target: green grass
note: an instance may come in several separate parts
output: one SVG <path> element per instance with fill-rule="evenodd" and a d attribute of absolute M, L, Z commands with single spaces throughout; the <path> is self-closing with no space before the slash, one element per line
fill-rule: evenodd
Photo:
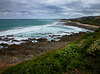
<path fill-rule="evenodd" d="M 100 16 L 93 16 L 91 17 L 85 17 L 74 19 L 70 19 L 71 21 L 76 22 L 80 22 L 81 23 L 94 25 L 100 26 Z"/>
<path fill-rule="evenodd" d="M 26 61 L 23 62 L 7 69 L 8 70 L 3 71 L 2 74 L 54 74 L 71 73 L 75 72 L 78 73 L 92 74 L 96 74 L 100 73 L 100 62 L 99 64 L 100 60 L 100 27 L 96 32 L 84 34 L 81 38 L 71 43 L 66 45 L 64 48 L 56 50 L 57 51 L 52 51 L 48 53 L 46 53 L 33 59 Z"/>

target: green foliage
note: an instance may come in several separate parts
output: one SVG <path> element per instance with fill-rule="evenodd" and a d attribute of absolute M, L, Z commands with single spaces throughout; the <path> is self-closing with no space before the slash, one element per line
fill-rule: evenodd
<path fill-rule="evenodd" d="M 75 44 L 72 44 L 68 46 L 67 47 L 62 49 L 63 50 L 61 50 L 57 52 L 61 55 L 59 56 L 63 56 L 67 57 L 71 55 L 74 56 L 76 52 L 76 48 L 77 48 L 79 47 Z"/>
<path fill-rule="evenodd" d="M 99 71 L 100 65 L 98 59 L 100 60 L 100 27 L 96 32 L 90 33 L 88 33 L 83 36 L 78 40 L 73 42 L 74 43 L 71 43 L 65 47 L 56 51 L 53 51 L 42 55 L 30 60 L 26 61 L 23 62 L 14 66 L 9 68 L 3 72 L 1 73 L 4 74 L 62 74 L 64 72 L 71 72 L 72 70 L 79 69 L 81 71 L 88 73 L 92 73 L 94 74 L 95 71 L 95 73 L 99 73 Z M 93 56 L 94 54 L 95 56 L 95 57 Z"/>
<path fill-rule="evenodd" d="M 80 22 L 81 23 L 94 25 L 100 26 L 100 16 L 95 16 L 93 17 L 86 17 L 74 19 L 71 19 L 71 21 L 76 22 Z"/>
<path fill-rule="evenodd" d="M 91 45 L 87 51 L 87 53 L 88 53 L 95 56 L 95 54 L 98 55 L 98 51 L 100 51 L 100 39 L 95 41 L 91 44 Z"/>

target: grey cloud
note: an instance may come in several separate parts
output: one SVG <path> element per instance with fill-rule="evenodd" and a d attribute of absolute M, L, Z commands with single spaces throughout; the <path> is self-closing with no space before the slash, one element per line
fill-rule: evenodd
<path fill-rule="evenodd" d="M 90 3 L 83 3 L 87 1 L 78 0 L 74 0 L 66 1 L 62 2 L 63 1 L 62 0 L 60 1 L 61 0 L 56 1 L 50 0 L 53 1 L 49 5 L 49 2 L 43 0 L 39 1 L 31 0 L 20 0 L 22 1 L 18 0 L 1 0 L 0 3 L 0 13 L 2 13 L 9 12 L 6 14 L 0 14 L 1 17 L 0 18 L 3 18 L 4 15 L 4 18 L 11 18 L 11 17 L 8 16 L 12 16 L 12 18 L 19 18 L 23 18 L 21 17 L 22 15 L 24 19 L 24 16 L 26 19 L 26 17 L 30 18 L 28 17 L 33 18 L 31 17 L 36 18 L 48 18 L 46 17 L 50 18 L 48 17 L 53 18 L 67 18 L 78 17 L 86 15 L 95 15 L 96 13 L 100 14 L 100 1 L 96 3 L 97 2 L 93 3 L 92 3 L 88 1 Z M 54 3 L 53 2 L 57 2 L 61 2 L 61 4 L 59 3 L 56 4 Z M 17 15 L 14 16 L 14 14 L 16 14 L 17 12 Z"/>
<path fill-rule="evenodd" d="M 63 8 L 57 6 L 53 6 L 49 5 L 47 6 L 46 7 L 46 8 L 51 10 L 52 11 L 56 12 L 57 13 L 63 12 Z"/>
<path fill-rule="evenodd" d="M 99 13 L 100 15 L 100 3 L 95 4 L 91 4 L 87 5 L 90 7 L 86 7 L 81 1 L 82 0 L 78 1 L 74 1 L 70 3 L 66 3 L 65 6 L 73 10 L 69 11 L 72 12 L 76 12 L 74 13 L 78 12 L 76 13 L 81 13 L 85 15 L 89 15 L 88 14 L 92 15 L 96 13 Z"/>
<path fill-rule="evenodd" d="M 83 8 L 82 9 L 82 10 L 78 12 L 88 15 L 86 14 L 89 14 L 100 13 L 100 3 L 96 4 L 90 4 L 90 7 L 86 8 L 87 7 Z"/>
<path fill-rule="evenodd" d="M 91 9 L 96 9 L 100 10 L 100 3 L 96 4 L 91 4 L 90 10 Z"/>

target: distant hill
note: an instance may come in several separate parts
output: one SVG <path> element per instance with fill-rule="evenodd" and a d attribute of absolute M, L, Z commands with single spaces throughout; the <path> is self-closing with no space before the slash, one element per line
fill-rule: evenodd
<path fill-rule="evenodd" d="M 86 24 L 88 24 L 100 26 L 100 16 L 90 16 L 86 17 L 83 17 L 74 19 L 70 19 L 70 21 L 83 23 Z"/>

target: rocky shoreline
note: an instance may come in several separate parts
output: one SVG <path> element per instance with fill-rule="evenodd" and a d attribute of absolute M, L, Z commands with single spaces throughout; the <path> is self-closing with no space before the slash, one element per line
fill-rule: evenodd
<path fill-rule="evenodd" d="M 78 38 L 84 34 L 84 32 L 79 32 L 81 33 L 77 33 L 70 35 L 66 35 L 60 38 L 60 41 L 52 41 L 54 40 L 50 41 L 46 41 L 46 39 L 38 39 L 38 42 L 36 43 L 29 42 L 27 43 L 23 43 L 19 45 L 12 44 L 14 45 L 0 44 L 5 47 L 5 49 L 4 47 L 1 51 L 0 49 L 0 63 L 1 61 L 0 65 L 0 69 L 1 71 L 4 67 L 4 69 L 10 66 L 12 66 L 12 63 L 14 65 L 20 62 L 31 59 L 46 52 L 53 51 L 51 50 L 56 50 L 56 49 L 64 47 L 66 44 L 71 42 Z"/>
<path fill-rule="evenodd" d="M 52 51 L 63 47 L 68 43 L 69 43 L 77 39 L 83 35 L 84 34 L 86 33 L 84 32 L 81 32 L 77 33 L 73 33 L 70 35 L 65 35 L 61 37 L 58 38 L 61 39 L 57 41 L 51 40 L 52 41 L 47 41 L 47 39 L 43 38 L 37 39 L 33 39 L 35 38 L 31 39 L 30 38 L 27 40 L 21 40 L 25 42 L 25 43 L 18 44 L 14 44 L 10 45 L 3 43 L 5 44 L 0 44 L 0 49 L 1 47 L 0 54 L 0 71 L 1 71 L 9 67 L 10 66 L 17 64 L 23 61 L 31 59 L 42 54 L 46 52 Z M 66 23 L 63 25 L 68 25 L 75 26 L 75 24 L 76 23 Z M 10 39 L 6 38 L 2 39 L 4 37 L 0 37 L 0 40 L 10 41 Z M 16 40 L 15 40 L 12 38 L 11 40 L 12 40 L 18 43 L 20 41 Z M 13 37 L 11 36 L 13 35 L 9 35 L 6 37 Z M 76 25 L 77 26 L 79 27 L 77 24 Z M 81 27 L 84 28 L 86 27 Z"/>

